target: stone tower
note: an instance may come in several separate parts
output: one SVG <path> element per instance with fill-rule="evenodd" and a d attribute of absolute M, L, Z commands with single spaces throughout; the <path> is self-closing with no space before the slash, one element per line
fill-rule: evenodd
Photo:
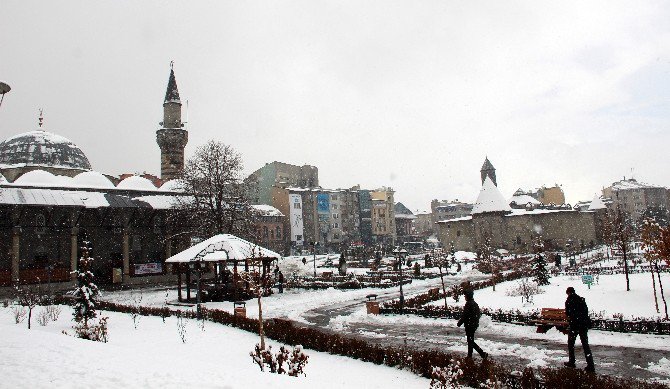
<path fill-rule="evenodd" d="M 487 157 L 486 157 L 485 161 L 480 171 L 482 184 L 483 185 L 486 177 L 489 177 L 493 183 L 493 184 L 497 186 L 496 176 L 495 169 Z"/>
<path fill-rule="evenodd" d="M 156 132 L 156 139 L 161 151 L 161 178 L 164 182 L 176 178 L 180 174 L 184 167 L 184 149 L 188 141 L 188 132 L 183 129 L 184 125 L 181 120 L 181 103 L 174 72 L 171 63 L 171 71 L 163 105 L 164 109 L 164 120 L 159 124 L 163 127 Z"/>

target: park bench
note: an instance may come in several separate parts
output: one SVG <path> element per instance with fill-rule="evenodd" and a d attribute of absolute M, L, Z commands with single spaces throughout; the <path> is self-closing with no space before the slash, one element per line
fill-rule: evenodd
<path fill-rule="evenodd" d="M 545 333 L 554 326 L 557 330 L 565 334 L 569 333 L 568 332 L 568 324 L 567 317 L 565 313 L 565 309 L 557 308 L 542 308 L 540 316 L 538 320 L 531 321 L 531 323 L 537 326 L 536 333 Z"/>

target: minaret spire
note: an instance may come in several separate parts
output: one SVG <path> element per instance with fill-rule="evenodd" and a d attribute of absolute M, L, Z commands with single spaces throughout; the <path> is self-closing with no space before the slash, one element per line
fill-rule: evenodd
<path fill-rule="evenodd" d="M 178 90 L 173 66 L 174 62 L 170 61 L 170 75 L 163 105 L 164 109 L 164 117 L 161 123 L 162 128 L 157 131 L 157 142 L 161 150 L 161 179 L 165 181 L 176 178 L 184 168 L 184 149 L 188 141 L 188 132 L 182 128 L 185 126 L 181 120 L 181 102 Z"/>
<path fill-rule="evenodd" d="M 38 127 L 39 125 L 40 130 L 42 129 L 44 117 L 43 116 L 43 109 L 41 108 L 39 108 Z"/>

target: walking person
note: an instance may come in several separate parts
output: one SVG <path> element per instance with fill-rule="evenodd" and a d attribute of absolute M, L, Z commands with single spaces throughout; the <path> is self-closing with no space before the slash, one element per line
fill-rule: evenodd
<path fill-rule="evenodd" d="M 464 295 L 466 300 L 461 317 L 457 324 L 459 326 L 464 325 L 468 347 L 468 358 L 472 358 L 473 350 L 476 350 L 482 359 L 486 360 L 488 356 L 474 341 L 474 336 L 479 324 L 479 320 L 481 316 L 481 311 L 473 296 L 474 292 L 471 290 L 465 290 Z"/>
<path fill-rule="evenodd" d="M 278 273 L 277 277 L 279 284 L 279 293 L 283 293 L 283 290 L 284 276 L 281 270 L 279 270 Z"/>
<path fill-rule="evenodd" d="M 595 372 L 593 356 L 588 341 L 588 330 L 591 326 L 591 321 L 588 314 L 588 308 L 584 298 L 576 294 L 574 287 L 568 287 L 566 290 L 567 298 L 565 304 L 565 309 L 569 324 L 568 333 L 568 345 L 569 361 L 564 363 L 565 367 L 575 368 L 575 352 L 574 348 L 577 336 L 579 336 L 588 366 L 584 369 L 588 372 Z"/>

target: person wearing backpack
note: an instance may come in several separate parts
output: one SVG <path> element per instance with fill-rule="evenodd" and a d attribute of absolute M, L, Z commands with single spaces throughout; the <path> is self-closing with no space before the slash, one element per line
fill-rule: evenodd
<path fill-rule="evenodd" d="M 584 352 L 587 363 L 586 372 L 595 372 L 593 356 L 588 341 L 588 330 L 591 326 L 591 321 L 589 317 L 587 305 L 584 298 L 576 294 L 574 287 L 568 287 L 566 291 L 567 297 L 565 304 L 565 309 L 569 324 L 568 333 L 568 345 L 569 361 L 564 363 L 565 367 L 575 368 L 575 352 L 574 348 L 577 336 L 579 336 Z"/>
<path fill-rule="evenodd" d="M 481 314 L 478 304 L 474 301 L 473 294 L 474 294 L 472 290 L 465 290 L 464 295 L 466 300 L 461 317 L 457 323 L 458 327 L 464 325 L 468 347 L 468 358 L 472 358 L 473 349 L 478 352 L 482 359 L 486 360 L 488 358 L 488 354 L 483 351 L 474 341 L 474 335 L 478 327 Z"/>

